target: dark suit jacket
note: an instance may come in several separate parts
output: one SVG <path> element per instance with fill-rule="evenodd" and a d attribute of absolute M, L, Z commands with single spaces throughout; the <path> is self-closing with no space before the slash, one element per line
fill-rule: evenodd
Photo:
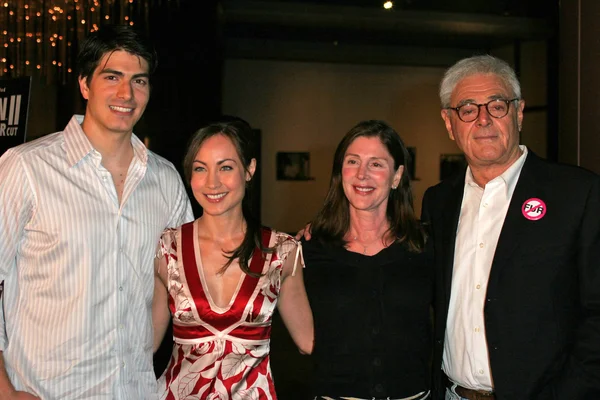
<path fill-rule="evenodd" d="M 484 314 L 489 356 L 497 399 L 574 400 L 600 400 L 600 177 L 580 168 L 549 163 L 529 152 L 509 206 L 492 264 L 484 308 Z M 434 399 L 442 399 L 444 390 L 441 366 L 450 295 L 456 234 L 464 187 L 464 169 L 462 174 L 428 189 L 423 199 L 423 220 L 428 223 L 435 250 L 436 282 L 434 349 Z M 532 198 L 539 198 L 545 202 L 547 211 L 544 217 L 536 221 L 525 218 L 522 212 L 523 203 Z"/>

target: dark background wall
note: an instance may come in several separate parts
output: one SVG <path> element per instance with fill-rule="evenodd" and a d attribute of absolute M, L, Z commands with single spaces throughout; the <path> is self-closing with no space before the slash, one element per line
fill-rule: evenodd
<path fill-rule="evenodd" d="M 547 129 L 547 158 L 580 165 L 600 172 L 600 127 L 596 120 L 600 88 L 600 51 L 599 32 L 600 2 L 594 0 L 548 0 L 500 0 L 492 2 L 478 2 L 471 0 L 397 0 L 392 13 L 382 14 L 380 0 L 221 0 L 179 0 L 176 8 L 154 7 L 149 11 L 150 33 L 159 53 L 159 67 L 152 81 L 152 96 L 146 112 L 134 132 L 149 141 L 149 148 L 173 162 L 179 169 L 189 136 L 202 125 L 221 117 L 223 100 L 223 67 L 228 60 L 269 60 L 360 65 L 369 64 L 444 68 L 458 57 L 503 48 L 517 70 L 521 73 L 522 58 L 527 49 L 521 44 L 529 40 L 546 41 L 547 49 L 544 68 L 547 78 L 545 101 L 535 105 L 525 117 L 531 120 L 534 113 L 545 112 Z M 84 107 L 75 79 L 64 84 L 47 86 L 42 82 L 36 84 L 31 114 L 33 130 L 28 138 L 34 138 L 63 128 L 74 112 L 83 112 Z M 310 359 L 299 355 L 277 318 L 273 331 L 273 368 L 281 400 L 300 398 L 310 378 Z M 168 356 L 170 346 L 169 342 L 157 359 L 160 370 Z M 282 125 L 289 124 L 289 115 L 281 115 Z M 265 184 L 263 195 L 273 188 Z M 295 99 L 285 98 L 281 100 L 293 104 Z M 262 154 L 270 159 L 275 154 Z"/>
<path fill-rule="evenodd" d="M 150 149 L 172 161 L 179 169 L 189 136 L 203 125 L 219 117 L 221 104 L 221 73 L 223 60 L 222 43 L 219 26 L 217 0 L 178 0 L 178 7 L 168 6 L 167 3 L 157 4 L 150 8 L 148 21 L 149 33 L 158 53 L 159 61 L 157 70 L 151 81 L 152 89 L 150 101 L 142 118 L 135 128 L 135 133 L 142 138 L 148 138 Z M 63 84 L 48 85 L 52 93 L 56 93 L 57 110 L 54 127 L 49 127 L 47 133 L 64 128 L 74 112 L 83 113 L 86 108 L 80 94 L 75 74 Z M 39 136 L 43 133 L 33 132 L 32 138 Z M 31 117 L 36 117 L 34 109 Z M 38 85 L 46 85 L 43 81 Z"/>

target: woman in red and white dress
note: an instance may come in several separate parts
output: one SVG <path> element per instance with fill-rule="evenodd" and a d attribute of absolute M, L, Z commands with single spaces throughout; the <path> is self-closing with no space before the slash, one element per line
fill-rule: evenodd
<path fill-rule="evenodd" d="M 169 365 L 158 381 L 160 399 L 208 399 L 212 400 L 277 399 L 269 363 L 269 347 L 272 315 L 276 305 L 292 337 L 302 353 L 310 353 L 313 345 L 313 321 L 304 286 L 302 272 L 303 263 L 300 243 L 290 236 L 261 226 L 250 212 L 250 199 L 245 195 L 256 168 L 256 160 L 252 157 L 251 130 L 247 124 L 235 121 L 210 125 L 195 133 L 184 161 L 184 172 L 196 199 L 203 208 L 203 215 L 193 222 L 164 232 L 161 238 L 155 266 L 155 292 L 153 304 L 154 340 L 156 350 L 162 340 L 169 322 L 173 318 L 174 346 Z"/>

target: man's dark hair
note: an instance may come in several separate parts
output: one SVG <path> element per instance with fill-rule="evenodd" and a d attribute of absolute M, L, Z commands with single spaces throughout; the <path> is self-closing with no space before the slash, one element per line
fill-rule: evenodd
<path fill-rule="evenodd" d="M 156 51 L 146 36 L 128 25 L 105 25 L 98 30 L 90 34 L 84 41 L 80 49 L 77 59 L 77 68 L 79 78 L 86 78 L 89 85 L 90 80 L 100 61 L 105 54 L 121 50 L 144 59 L 148 64 L 148 71 L 150 75 L 155 71 L 158 63 Z"/>

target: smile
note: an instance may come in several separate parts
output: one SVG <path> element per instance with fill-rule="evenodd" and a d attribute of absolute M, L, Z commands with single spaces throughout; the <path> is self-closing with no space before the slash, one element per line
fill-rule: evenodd
<path fill-rule="evenodd" d="M 132 112 L 133 108 L 122 107 L 118 106 L 109 106 L 110 109 L 115 111 L 127 113 Z"/>
<path fill-rule="evenodd" d="M 368 193 L 372 192 L 375 189 L 372 187 L 364 187 L 354 186 L 354 189 L 358 192 L 367 194 Z"/>
<path fill-rule="evenodd" d="M 206 197 L 210 200 L 217 201 L 223 198 L 228 193 L 221 193 L 219 194 L 205 194 Z"/>

